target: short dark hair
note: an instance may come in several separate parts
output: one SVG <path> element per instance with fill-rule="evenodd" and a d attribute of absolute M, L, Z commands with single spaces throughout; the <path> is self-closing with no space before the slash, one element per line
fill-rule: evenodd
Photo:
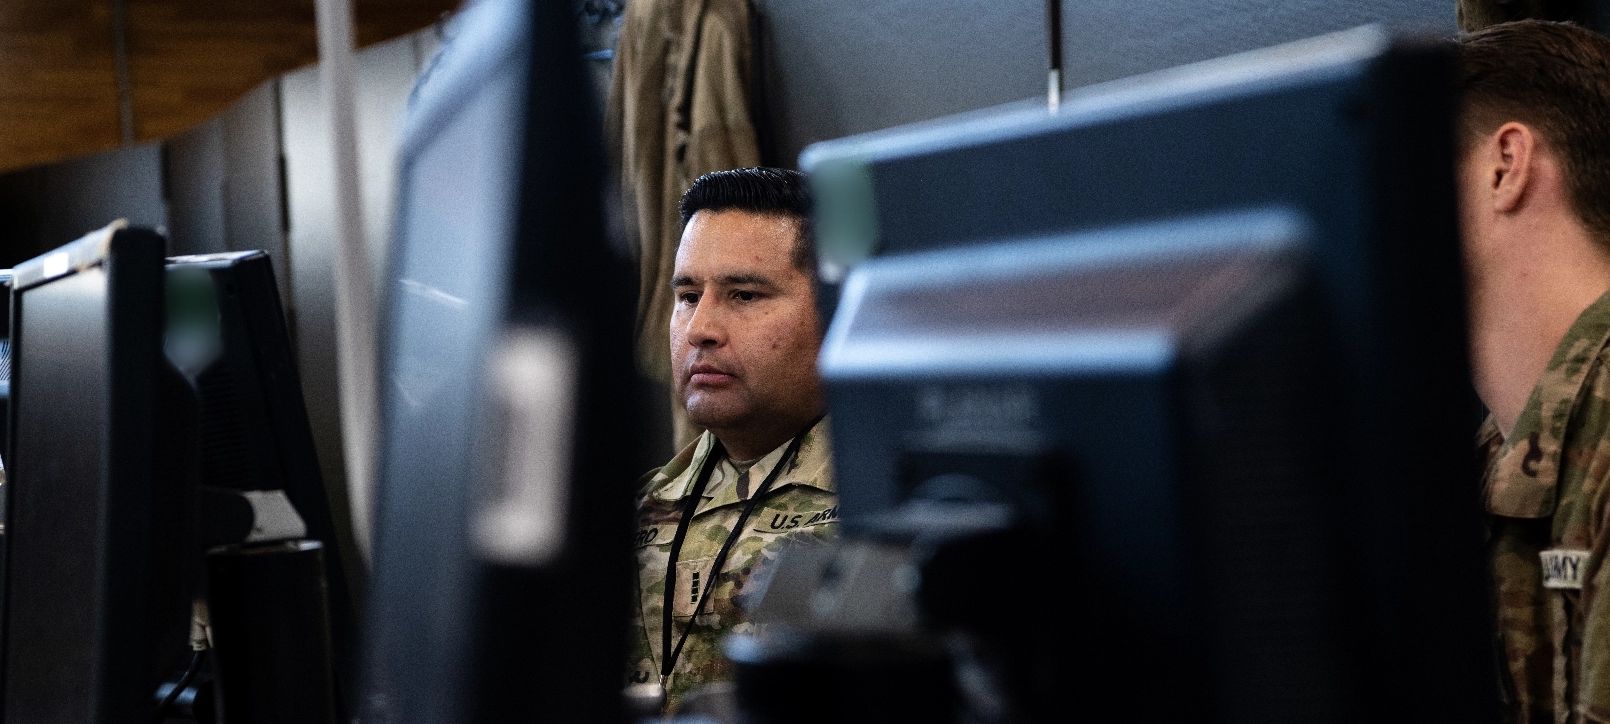
<path fill-rule="evenodd" d="M 683 195 L 680 202 L 681 221 L 685 226 L 698 211 L 706 210 L 714 212 L 732 210 L 791 218 L 798 223 L 799 233 L 793 252 L 793 264 L 814 280 L 816 267 L 812 214 L 812 197 L 807 177 L 802 173 L 788 169 L 757 167 L 712 172 L 699 177 Z"/>
<path fill-rule="evenodd" d="M 1491 26 L 1460 37 L 1460 85 L 1463 96 L 1461 145 L 1491 132 L 1508 121 L 1518 121 L 1534 128 L 1558 153 L 1574 208 L 1584 225 L 1601 243 L 1610 244 L 1610 38 L 1571 23 L 1536 20 L 1521 20 Z"/>

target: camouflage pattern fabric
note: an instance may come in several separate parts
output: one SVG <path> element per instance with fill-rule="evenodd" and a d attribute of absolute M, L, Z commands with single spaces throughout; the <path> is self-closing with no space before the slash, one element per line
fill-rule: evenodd
<path fill-rule="evenodd" d="M 836 535 L 838 512 L 832 473 L 830 443 L 826 419 L 805 433 L 797 454 L 757 504 L 712 587 L 710 567 L 748 501 L 785 454 L 788 443 L 778 446 L 743 473 L 727 459 L 715 467 L 686 533 L 675 571 L 672 648 L 689 625 L 693 627 L 667 681 L 667 713 L 674 713 L 683 696 L 694 687 L 731 678 L 729 665 L 720 652 L 720 640 L 731 631 L 743 632 L 749 627 L 744 614 L 758 576 L 763 575 L 782 547 L 789 542 L 825 541 Z M 637 501 L 637 607 L 632 624 L 627 683 L 656 682 L 661 671 L 662 625 L 670 551 L 685 500 L 716 441 L 707 431 L 663 467 L 647 475 Z M 702 596 L 710 596 L 695 622 L 691 617 Z"/>
<path fill-rule="evenodd" d="M 1610 721 L 1610 598 L 1597 595 L 1609 583 L 1610 570 L 1603 565 L 1610 542 L 1606 506 L 1610 457 L 1610 293 L 1583 312 L 1561 342 L 1510 435 L 1504 437 L 1489 417 L 1477 439 L 1486 463 L 1483 492 L 1490 517 L 1488 535 L 1495 586 L 1502 685 L 1511 720 L 1525 724 Z"/>

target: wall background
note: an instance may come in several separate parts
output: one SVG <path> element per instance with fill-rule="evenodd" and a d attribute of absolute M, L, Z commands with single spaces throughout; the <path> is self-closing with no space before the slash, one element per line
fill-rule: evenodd
<path fill-rule="evenodd" d="M 282 76 L 277 83 L 281 122 L 278 132 L 285 166 L 286 243 L 291 281 L 287 305 L 296 311 L 292 324 L 307 406 L 325 480 L 346 480 L 340 420 L 336 338 L 334 265 L 336 260 L 334 182 L 331 176 L 328 129 L 317 65 Z M 397 146 L 404 109 L 416 76 L 437 48 L 439 30 L 433 27 L 366 48 L 355 54 L 356 116 L 361 201 L 366 239 L 376 275 L 383 269 L 394 212 L 393 188 L 397 171 Z M 357 500 L 373 500 L 373 495 L 360 492 L 351 496 Z"/>
<path fill-rule="evenodd" d="M 760 16 L 767 163 L 795 167 L 800 150 L 810 143 L 1044 95 L 1046 88 L 1045 4 L 1038 0 L 856 0 L 753 0 Z M 1372 23 L 1399 30 L 1451 34 L 1456 30 L 1453 0 L 1065 0 L 1063 14 L 1064 88 L 1072 88 Z"/>

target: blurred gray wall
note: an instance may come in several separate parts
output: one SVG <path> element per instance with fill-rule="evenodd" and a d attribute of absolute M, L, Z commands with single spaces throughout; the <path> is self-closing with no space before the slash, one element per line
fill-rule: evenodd
<path fill-rule="evenodd" d="M 168 236 L 172 255 L 233 251 L 264 250 L 270 255 L 282 295 L 290 288 L 288 253 L 285 241 L 285 204 L 282 195 L 279 92 L 277 79 L 259 86 L 217 117 L 165 143 L 164 170 L 170 213 Z M 294 329 L 294 310 L 287 309 L 287 317 Z"/>
<path fill-rule="evenodd" d="M 122 217 L 134 225 L 165 229 L 169 221 L 162 170 L 163 146 L 157 143 L 147 143 L 50 165 L 15 171 L 0 176 L 0 266 L 11 267 L 64 244 Z"/>
<path fill-rule="evenodd" d="M 293 331 L 309 417 L 327 486 L 337 481 L 346 486 L 338 388 L 335 305 L 335 216 L 327 121 L 323 105 L 318 66 L 290 73 L 279 80 L 280 142 L 283 151 L 287 246 L 291 281 L 288 304 L 298 311 Z M 436 28 L 428 29 L 366 48 L 355 55 L 357 136 L 361 202 L 366 239 L 377 275 L 384 264 L 393 215 L 398 139 L 403 112 L 416 76 L 437 45 Z M 371 500 L 371 495 L 355 495 L 352 499 Z"/>
<path fill-rule="evenodd" d="M 1047 39 L 1044 2 L 1036 0 L 753 0 L 759 13 L 767 162 L 792 167 L 807 144 L 1043 95 L 1046 90 Z M 1372 23 L 1399 29 L 1447 34 L 1455 31 L 1453 0 L 1065 0 L 1063 26 L 1064 86 L 1071 88 Z"/>

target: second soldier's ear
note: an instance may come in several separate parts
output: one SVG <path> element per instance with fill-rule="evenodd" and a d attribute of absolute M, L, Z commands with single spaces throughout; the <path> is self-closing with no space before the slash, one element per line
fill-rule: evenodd
<path fill-rule="evenodd" d="M 1493 211 L 1500 213 L 1511 213 L 1518 210 L 1526 200 L 1537 175 L 1534 166 L 1538 160 L 1536 135 L 1525 124 L 1509 122 L 1502 125 L 1487 138 L 1474 161 L 1485 166 L 1484 172 L 1489 188 Z"/>

